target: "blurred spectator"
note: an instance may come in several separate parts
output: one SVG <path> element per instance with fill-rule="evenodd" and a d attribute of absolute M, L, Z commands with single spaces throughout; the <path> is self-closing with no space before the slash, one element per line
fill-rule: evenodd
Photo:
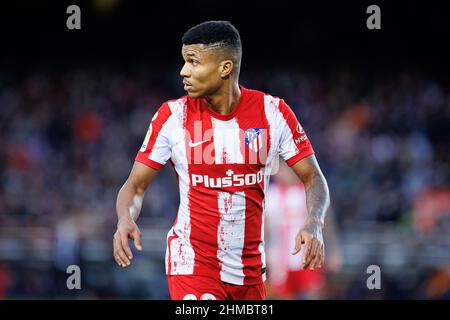
<path fill-rule="evenodd" d="M 6 298 L 8 289 L 11 286 L 12 282 L 12 274 L 7 264 L 0 264 L 0 300 Z"/>
<path fill-rule="evenodd" d="M 278 173 L 273 177 L 273 181 L 269 186 L 266 201 L 266 224 L 268 284 L 269 297 L 281 299 L 316 299 L 325 298 L 324 290 L 326 279 L 325 271 L 327 270 L 334 274 L 339 272 L 342 264 L 335 224 L 329 209 L 324 230 L 325 254 L 325 264 L 323 268 L 301 270 L 301 260 L 304 252 L 303 247 L 298 254 L 294 256 L 290 254 L 295 243 L 295 237 L 306 221 L 308 213 L 306 203 L 306 196 L 303 184 L 295 174 L 284 161 L 280 161 Z"/>
<path fill-rule="evenodd" d="M 438 231 L 445 232 L 450 229 L 450 188 L 435 188 L 433 189 L 424 189 L 418 193 L 413 203 L 414 225 L 415 229 L 420 233 Z"/>

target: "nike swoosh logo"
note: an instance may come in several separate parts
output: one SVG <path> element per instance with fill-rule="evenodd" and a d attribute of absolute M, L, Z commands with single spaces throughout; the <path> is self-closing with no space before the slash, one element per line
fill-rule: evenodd
<path fill-rule="evenodd" d="M 209 139 L 201 141 L 200 141 L 193 143 L 191 139 L 188 144 L 190 148 L 191 147 L 192 148 L 202 144 L 211 140 Z"/>

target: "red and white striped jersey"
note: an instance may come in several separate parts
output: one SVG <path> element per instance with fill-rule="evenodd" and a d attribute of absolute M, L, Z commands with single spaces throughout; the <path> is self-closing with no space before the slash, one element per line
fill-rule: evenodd
<path fill-rule="evenodd" d="M 241 285 L 261 284 L 265 279 L 264 222 L 265 196 L 271 173 L 280 154 L 289 166 L 314 153 L 310 142 L 292 110 L 282 99 L 241 87 L 242 94 L 231 114 L 221 115 L 208 108 L 203 100 L 187 96 L 165 102 L 153 117 L 143 144 L 135 160 L 155 169 L 161 169 L 170 158 L 178 178 L 180 197 L 180 204 L 176 219 L 167 236 L 166 273 L 170 275 L 203 275 L 215 277 L 225 282 Z"/>

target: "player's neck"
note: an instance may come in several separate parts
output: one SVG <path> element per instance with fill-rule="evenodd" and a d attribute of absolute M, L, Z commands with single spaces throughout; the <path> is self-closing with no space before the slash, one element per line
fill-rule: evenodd
<path fill-rule="evenodd" d="M 205 104 L 215 112 L 222 115 L 228 115 L 233 111 L 237 104 L 241 96 L 241 90 L 237 82 L 230 82 L 226 85 L 225 85 L 214 94 L 215 95 L 208 96 L 204 98 Z"/>

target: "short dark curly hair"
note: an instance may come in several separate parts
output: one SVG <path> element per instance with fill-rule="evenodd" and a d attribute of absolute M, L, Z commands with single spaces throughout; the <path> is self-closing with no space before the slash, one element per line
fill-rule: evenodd
<path fill-rule="evenodd" d="M 242 58 L 242 46 L 239 31 L 228 21 L 206 21 L 191 28 L 183 35 L 182 40 L 183 45 L 201 44 L 219 49 L 226 53 L 228 58 L 233 61 L 238 75 L 239 73 L 241 60 Z"/>

